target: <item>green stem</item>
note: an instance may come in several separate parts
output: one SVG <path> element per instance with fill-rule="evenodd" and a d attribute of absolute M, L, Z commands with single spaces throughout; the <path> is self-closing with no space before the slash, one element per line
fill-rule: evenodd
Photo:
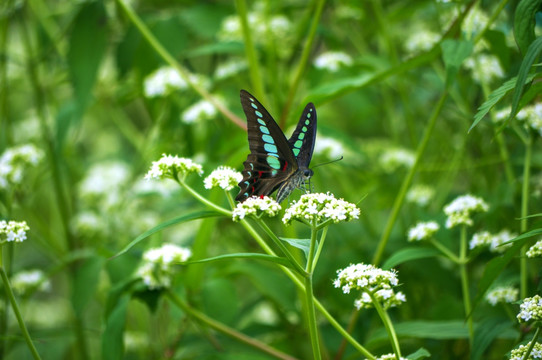
<path fill-rule="evenodd" d="M 460 245 L 460 264 L 459 262 L 463 299 L 466 319 L 468 327 L 469 335 L 469 341 L 472 348 L 474 333 L 473 323 L 471 311 L 471 304 L 467 266 L 468 259 L 467 258 L 467 229 L 466 225 L 461 226 Z"/>
<path fill-rule="evenodd" d="M 12 309 L 15 315 L 19 325 L 21 331 L 29 349 L 34 359 L 41 359 L 41 358 L 34 345 L 30 335 L 23 320 L 22 316 L 11 287 L 6 273 L 3 266 L 0 266 L 0 275 L 2 279 L 6 293 L 6 294 L 10 301 Z M 0 247 L 0 257 L 2 256 L 1 245 Z M 7 309 L 4 310 L 7 311 Z"/>
<path fill-rule="evenodd" d="M 316 318 L 314 306 L 314 299 L 312 279 L 313 273 L 312 269 L 313 269 L 315 262 L 315 252 L 317 236 L 317 232 L 316 225 L 313 220 L 311 227 L 311 237 L 308 258 L 305 271 L 309 274 L 305 279 L 305 293 L 307 309 L 307 316 L 313 354 L 313 358 L 318 360 L 321 359 L 318 330 L 316 322 Z"/>
<path fill-rule="evenodd" d="M 218 212 L 223 214 L 223 215 L 231 217 L 232 216 L 232 212 L 224 208 L 219 206 L 208 200 L 202 196 L 196 191 L 191 187 L 184 182 L 184 178 L 183 180 L 176 178 L 174 178 L 180 185 L 186 189 L 189 193 L 206 206 Z"/>
<path fill-rule="evenodd" d="M 530 355 L 540 333 L 540 327 L 537 327 L 535 332 L 527 350 L 522 358 L 522 360 L 526 360 L 530 358 Z"/>
<path fill-rule="evenodd" d="M 532 131 L 529 130 L 525 145 L 525 155 L 523 167 L 523 182 L 522 187 L 520 232 L 523 233 L 527 231 L 528 224 L 527 219 L 529 204 L 529 190 L 530 172 L 532 157 L 532 146 L 533 142 Z M 527 243 L 521 248 L 520 257 L 520 298 L 525 298 L 527 295 L 527 257 L 526 259 Z"/>
<path fill-rule="evenodd" d="M 372 262 L 376 267 L 380 263 L 391 234 L 394 225 L 396 221 L 408 190 L 421 162 L 421 158 L 430 140 L 435 125 L 441 111 L 444 103 L 449 93 L 445 90 L 442 94 L 434 109 L 430 119 L 426 127 L 424 135 L 418 147 L 416 155 L 416 159 L 412 167 L 409 171 L 402 184 L 398 194 L 394 202 L 392 210 L 385 227 L 384 231 L 380 240 Z"/>
<path fill-rule="evenodd" d="M 461 259 L 444 246 L 437 241 L 433 239 L 430 239 L 430 243 L 442 253 L 443 253 L 445 257 L 446 257 L 452 261 L 457 264 L 461 264 Z"/>
<path fill-rule="evenodd" d="M 401 357 L 401 352 L 399 342 L 393 324 L 386 311 L 381 305 L 372 292 L 367 292 L 370 296 L 374 307 L 382 321 L 388 334 L 389 339 L 397 359 L 399 360 Z"/>
<path fill-rule="evenodd" d="M 246 129 L 246 123 L 234 114 L 204 88 L 198 84 L 190 80 L 189 72 L 178 63 L 175 59 L 162 45 L 150 31 L 148 27 L 144 24 L 142 20 L 124 0 L 117 0 L 117 2 L 130 20 L 160 57 L 168 64 L 177 70 L 182 79 L 193 89 L 205 99 L 214 105 L 217 109 L 221 113 L 239 127 Z"/>
<path fill-rule="evenodd" d="M 209 317 L 205 314 L 191 307 L 182 300 L 172 291 L 168 289 L 166 294 L 170 300 L 188 315 L 196 319 L 200 322 L 221 333 L 234 339 L 266 353 L 279 359 L 290 360 L 295 360 L 295 358 L 269 346 L 234 329 Z"/>
<path fill-rule="evenodd" d="M 330 228 L 326 226 L 325 228 L 324 226 L 322 233 L 315 256 L 315 257 L 312 269 L 311 267 L 311 272 L 313 272 L 320 256 L 327 234 L 328 228 Z"/>

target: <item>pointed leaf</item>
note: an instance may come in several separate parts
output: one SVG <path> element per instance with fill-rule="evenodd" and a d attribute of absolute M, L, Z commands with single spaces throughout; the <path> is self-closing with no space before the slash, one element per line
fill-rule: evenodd
<path fill-rule="evenodd" d="M 297 248 L 303 251 L 305 255 L 306 259 L 308 256 L 310 248 L 310 239 L 305 239 L 285 238 L 281 238 L 279 239 L 285 242 L 286 242 L 292 246 Z M 318 242 L 315 247 L 316 249 L 318 246 Z"/>
<path fill-rule="evenodd" d="M 522 53 L 525 54 L 529 46 L 535 38 L 535 30 L 536 22 L 535 15 L 539 10 L 542 3 L 542 0 L 521 0 L 515 9 L 514 22 L 514 35 L 519 48 Z"/>
<path fill-rule="evenodd" d="M 75 272 L 72 294 L 72 302 L 74 310 L 78 315 L 83 314 L 86 308 L 86 306 L 93 297 L 97 289 L 99 277 L 105 261 L 102 257 L 96 256 L 86 260 Z"/>
<path fill-rule="evenodd" d="M 105 328 L 102 335 L 102 358 L 106 360 L 119 360 L 123 358 L 124 349 L 123 342 L 124 333 L 127 309 L 130 298 L 130 296 L 126 294 L 120 298 L 116 305 L 105 321 Z"/>
<path fill-rule="evenodd" d="M 431 357 L 431 355 L 429 351 L 424 348 L 420 348 L 415 352 L 408 355 L 407 354 L 407 359 L 412 360 L 425 359 L 423 358 Z"/>
<path fill-rule="evenodd" d="M 409 261 L 425 258 L 435 257 L 441 254 L 435 249 L 429 248 L 415 247 L 411 247 L 400 250 L 393 254 L 382 266 L 383 269 L 390 269 L 396 266 Z"/>
<path fill-rule="evenodd" d="M 199 260 L 189 261 L 182 263 L 185 265 L 198 263 L 211 262 L 222 260 L 225 260 L 237 258 L 243 258 L 248 259 L 261 260 L 270 262 L 278 264 L 290 268 L 294 268 L 291 264 L 288 259 L 271 255 L 254 253 L 235 253 L 233 254 L 227 254 L 209 258 Z"/>
<path fill-rule="evenodd" d="M 474 346 L 472 347 L 470 359 L 475 360 L 482 359 L 483 353 L 493 342 L 496 338 L 503 338 L 503 334 L 509 334 L 513 336 L 512 339 L 517 337 L 520 334 L 514 329 L 513 324 L 509 320 L 498 317 L 491 317 L 483 320 L 476 328 L 474 339 Z"/>
<path fill-rule="evenodd" d="M 457 74 L 463 61 L 472 53 L 473 47 L 473 43 L 469 41 L 449 39 L 445 39 L 441 44 L 442 54 L 446 69 L 446 83 L 447 87 L 451 85 Z"/>

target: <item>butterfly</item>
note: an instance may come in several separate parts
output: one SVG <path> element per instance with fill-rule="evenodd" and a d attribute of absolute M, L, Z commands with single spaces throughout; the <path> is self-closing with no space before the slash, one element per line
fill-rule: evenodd
<path fill-rule="evenodd" d="M 240 191 L 236 198 L 240 203 L 252 196 L 258 196 L 262 197 L 271 194 L 278 189 L 276 201 L 280 203 L 295 189 L 304 185 L 314 173 L 308 168 L 313 153 L 316 135 L 317 119 L 316 110 L 313 103 L 308 103 L 304 109 L 296 128 L 291 137 L 287 140 L 284 134 L 272 117 L 256 98 L 245 90 L 240 90 L 241 103 L 247 119 L 247 128 L 250 153 L 244 162 L 243 179 L 238 183 Z"/>

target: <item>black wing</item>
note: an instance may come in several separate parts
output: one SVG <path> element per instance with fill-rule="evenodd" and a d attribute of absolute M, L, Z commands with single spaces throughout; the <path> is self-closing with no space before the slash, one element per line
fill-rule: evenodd
<path fill-rule="evenodd" d="M 317 124 L 317 117 L 316 110 L 313 103 L 308 103 L 305 108 L 298 123 L 296 128 L 288 141 L 294 155 L 297 159 L 298 166 L 304 169 L 308 167 L 311 160 L 315 144 Z"/>
<path fill-rule="evenodd" d="M 240 90 L 241 103 L 247 119 L 247 128 L 250 153 L 244 163 L 243 178 L 239 185 L 240 191 L 235 200 L 242 202 L 253 195 L 260 196 L 269 195 L 290 177 L 298 168 L 297 160 L 292 151 L 287 140 L 282 131 L 264 107 L 248 91 Z"/>

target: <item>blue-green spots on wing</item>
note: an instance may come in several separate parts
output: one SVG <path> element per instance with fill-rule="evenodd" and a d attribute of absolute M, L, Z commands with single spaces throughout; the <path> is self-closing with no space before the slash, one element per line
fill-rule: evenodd
<path fill-rule="evenodd" d="M 282 202 L 295 188 L 302 187 L 309 180 L 313 173 L 308 167 L 312 157 L 316 135 L 317 118 L 315 108 L 312 103 L 307 104 L 291 137 L 287 139 L 282 131 L 265 108 L 257 99 L 245 90 L 240 90 L 241 103 L 247 119 L 247 128 L 250 153 L 244 163 L 243 178 L 239 183 L 240 191 L 235 200 L 242 202 L 252 196 L 267 196 L 278 190 L 277 201 Z"/>

